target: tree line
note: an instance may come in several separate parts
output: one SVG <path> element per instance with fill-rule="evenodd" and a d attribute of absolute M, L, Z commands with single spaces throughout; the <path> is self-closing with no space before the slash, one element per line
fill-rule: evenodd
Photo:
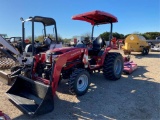
<path fill-rule="evenodd" d="M 147 40 L 148 39 L 152 40 L 156 39 L 156 37 L 160 36 L 160 32 L 147 32 L 143 33 L 135 32 L 135 33 L 132 34 L 136 34 L 144 36 Z M 120 33 L 114 32 L 113 32 L 112 36 L 117 38 L 118 39 L 124 39 L 129 35 L 131 34 L 129 34 L 125 35 Z M 109 38 L 110 32 L 105 32 L 99 35 L 107 41 L 109 40 Z"/>
<path fill-rule="evenodd" d="M 160 36 L 160 32 L 147 32 L 143 33 L 136 32 L 132 34 L 136 34 L 144 36 L 147 40 L 148 39 L 152 40 L 153 38 L 153 40 L 157 38 L 156 37 Z M 121 33 L 115 32 L 114 33 L 113 31 L 112 36 L 117 38 L 118 39 L 124 39 L 129 35 L 131 34 L 129 34 L 125 35 Z M 65 38 L 63 39 L 59 34 L 58 37 L 58 41 L 64 43 L 69 43 L 71 39 L 69 38 Z M 99 35 L 107 41 L 109 40 L 109 38 L 110 32 L 105 32 Z M 38 35 L 40 36 L 35 37 L 35 40 L 43 42 L 41 41 L 44 41 L 44 36 L 42 35 Z M 90 37 L 90 34 L 88 33 L 81 35 L 84 37 Z M 55 37 L 52 35 L 49 36 L 54 40 L 55 40 Z M 26 38 L 30 39 L 28 40 L 31 40 L 31 36 L 30 36 Z"/>
<path fill-rule="evenodd" d="M 35 42 L 36 41 L 43 42 L 45 38 L 44 39 L 44 35 L 41 35 L 34 37 Z M 60 35 L 56 36 L 58 37 L 58 41 L 60 42 L 64 42 L 64 41 Z M 46 35 L 49 36 L 54 42 L 55 40 L 55 36 L 51 35 Z M 31 41 L 32 40 L 32 36 L 29 36 L 25 39 L 29 39 Z"/>

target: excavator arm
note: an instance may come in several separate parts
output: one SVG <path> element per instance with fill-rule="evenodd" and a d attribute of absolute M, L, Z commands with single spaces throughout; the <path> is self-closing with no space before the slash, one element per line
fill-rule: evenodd
<path fill-rule="evenodd" d="M 23 61 L 21 60 L 23 59 L 19 56 L 21 56 L 19 52 L 20 51 L 18 51 L 6 40 L 1 36 L 0 37 L 0 44 L 4 45 L 2 46 L 4 47 L 0 47 L 0 51 L 2 56 L 5 55 L 5 57 L 11 58 L 13 60 L 15 60 L 11 63 L 10 59 L 5 59 L 7 60 L 6 61 L 2 60 L 3 61 L 0 61 L 1 66 L 3 66 L 3 68 L 6 67 L 7 67 L 7 68 L 12 66 L 12 63 L 14 63 L 14 61 L 17 62 Z M 11 84 L 12 83 L 11 80 L 11 74 L 7 73 L 4 73 L 6 72 L 0 70 L 0 78 L 2 79 L 0 79 L 3 83 L 7 84 Z M 19 57 L 15 57 L 15 55 L 17 56 Z"/>
<path fill-rule="evenodd" d="M 16 55 L 19 55 L 20 54 L 19 51 L 18 51 L 6 40 L 2 37 L 0 35 L 0 42 L 4 47 L 5 48 L 7 49 Z"/>

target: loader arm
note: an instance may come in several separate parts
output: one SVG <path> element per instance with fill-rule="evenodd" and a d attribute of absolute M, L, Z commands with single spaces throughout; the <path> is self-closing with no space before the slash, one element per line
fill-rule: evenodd
<path fill-rule="evenodd" d="M 16 55 L 19 55 L 20 54 L 9 42 L 2 37 L 0 35 L 0 43 L 10 51 Z"/>
<path fill-rule="evenodd" d="M 82 49 L 77 49 L 66 53 L 58 56 L 55 61 L 55 64 L 53 70 L 54 68 L 52 76 L 53 79 L 52 84 L 52 91 L 54 95 L 57 88 L 60 77 L 61 71 L 63 67 L 67 62 L 67 60 L 74 58 L 75 56 L 83 54 L 84 57 L 86 49 L 87 48 L 80 48 Z"/>

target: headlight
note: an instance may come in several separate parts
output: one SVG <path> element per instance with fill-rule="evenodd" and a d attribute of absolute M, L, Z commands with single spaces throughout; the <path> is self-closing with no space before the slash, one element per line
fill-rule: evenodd
<path fill-rule="evenodd" d="M 59 55 L 58 52 L 52 52 L 52 53 L 49 51 L 47 51 L 46 54 L 46 62 L 51 62 L 51 57 L 52 57 L 52 61 L 54 61 L 55 59 L 55 62 L 58 58 L 56 57 Z M 51 55 L 52 55 L 53 56 L 51 56 Z"/>
<path fill-rule="evenodd" d="M 50 62 L 51 57 L 50 59 L 51 56 L 51 52 L 49 51 L 48 51 L 46 53 L 46 62 Z"/>
<path fill-rule="evenodd" d="M 46 54 L 46 62 L 50 62 L 50 59 L 51 55 L 50 54 Z"/>
<path fill-rule="evenodd" d="M 50 61 L 51 59 L 51 54 L 47 54 L 46 57 L 46 62 L 52 62 Z M 59 59 L 57 57 L 57 55 L 52 55 L 52 61 Z"/>

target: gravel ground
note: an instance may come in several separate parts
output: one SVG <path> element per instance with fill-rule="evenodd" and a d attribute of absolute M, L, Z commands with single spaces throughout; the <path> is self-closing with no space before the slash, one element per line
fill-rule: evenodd
<path fill-rule="evenodd" d="M 9 101 L 5 93 L 11 86 L 4 85 L 1 81 L 0 84 L 0 110 L 9 115 L 13 120 L 32 119 L 57 119 L 55 120 L 62 119 L 102 119 L 106 119 L 111 120 L 109 119 L 131 120 L 135 119 L 156 120 L 160 119 L 160 53 L 156 52 L 153 52 L 146 56 L 142 56 L 138 53 L 134 53 L 131 55 L 131 59 L 138 64 L 138 69 L 130 75 L 122 75 L 121 79 L 117 81 L 109 81 L 104 79 L 102 73 L 96 73 L 91 76 L 92 82 L 88 93 L 83 96 L 79 97 L 72 95 L 68 92 L 68 90 L 65 80 L 61 83 L 56 93 L 55 100 L 55 107 L 53 112 L 34 118 L 30 118 L 29 116 L 25 115 L 16 107 Z"/>

